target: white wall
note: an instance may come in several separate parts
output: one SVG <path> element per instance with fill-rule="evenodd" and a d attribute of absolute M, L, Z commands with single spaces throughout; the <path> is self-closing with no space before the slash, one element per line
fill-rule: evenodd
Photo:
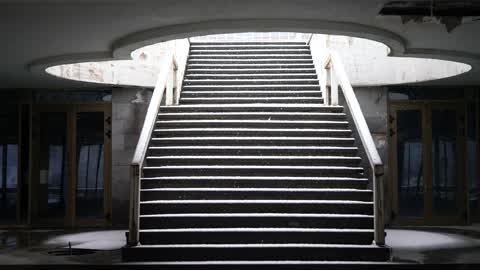
<path fill-rule="evenodd" d="M 344 63 L 346 71 L 353 86 L 373 86 L 412 83 L 429 81 L 453 76 L 464 73 L 470 70 L 470 66 L 465 64 L 456 62 L 432 59 L 397 57 L 389 57 L 390 49 L 384 44 L 370 40 L 345 36 L 327 35 L 316 35 L 312 41 L 317 46 L 330 50 L 336 50 L 341 57 Z"/>

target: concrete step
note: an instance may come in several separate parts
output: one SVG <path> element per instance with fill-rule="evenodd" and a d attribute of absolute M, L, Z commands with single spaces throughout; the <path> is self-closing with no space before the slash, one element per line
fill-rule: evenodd
<path fill-rule="evenodd" d="M 180 199 L 189 200 L 198 200 L 202 199 L 217 200 L 233 199 L 240 200 L 291 200 L 300 198 L 303 200 L 345 200 L 368 201 L 372 201 L 372 193 L 370 190 L 348 189 L 319 189 L 297 188 L 156 188 L 152 189 L 141 189 L 141 201 L 149 201 L 161 199 L 168 200 Z M 149 175 L 144 176 L 149 178 Z"/>
<path fill-rule="evenodd" d="M 262 64 L 258 63 L 251 64 L 247 63 L 243 64 L 228 64 L 210 63 L 208 64 L 187 64 L 187 73 L 192 69 L 237 69 L 235 70 L 242 69 L 283 69 L 289 72 L 293 69 L 313 69 L 315 65 L 311 64 L 286 63 L 276 64 L 270 64 L 266 63 Z"/>
<path fill-rule="evenodd" d="M 199 146 L 204 145 L 234 145 L 253 146 L 257 145 L 288 146 L 354 146 L 355 138 L 315 137 L 241 137 L 237 136 L 215 137 L 208 137 L 205 136 L 201 137 L 175 137 L 153 138 L 150 143 L 150 146 L 157 146 L 180 145 L 186 146 L 189 145 L 193 146 L 195 145 Z M 328 159 L 330 157 L 310 157 L 313 158 L 324 158 Z"/>
<path fill-rule="evenodd" d="M 373 202 L 352 201 L 316 200 L 155 200 L 153 201 L 143 201 L 140 205 L 140 211 L 143 215 L 162 214 L 189 213 L 263 213 L 301 213 L 324 214 L 336 213 L 337 214 L 348 214 L 373 215 Z"/>
<path fill-rule="evenodd" d="M 202 90 L 213 91 L 221 91 L 225 90 L 228 91 L 241 90 L 245 91 L 254 90 L 254 91 L 265 90 L 269 91 L 282 90 L 292 91 L 297 90 L 303 91 L 312 90 L 320 91 L 320 87 L 319 84 L 245 84 L 231 85 L 227 84 L 221 85 L 222 84 L 204 85 L 200 85 L 196 84 L 194 85 L 184 85 L 183 87 L 184 91 L 198 91 Z"/>
<path fill-rule="evenodd" d="M 313 59 L 295 58 L 269 58 L 259 59 L 261 58 L 253 59 L 218 59 L 198 58 L 193 59 L 189 59 L 187 63 L 188 65 L 193 64 L 313 64 Z"/>
<path fill-rule="evenodd" d="M 176 229 L 148 229 L 140 230 L 140 243 L 145 245 L 166 244 L 229 244 L 233 243 L 238 244 L 271 243 L 295 243 L 326 244 L 352 244 L 367 245 L 372 244 L 373 238 L 373 230 L 369 229 L 328 229 L 306 228 L 180 228 Z"/>
<path fill-rule="evenodd" d="M 175 128 L 169 129 L 164 128 L 160 129 L 155 129 L 153 132 L 152 137 L 163 137 L 186 136 L 256 136 L 269 137 L 273 136 L 277 137 L 284 136 L 303 136 L 310 137 L 314 136 L 327 137 L 349 137 L 352 135 L 352 131 L 348 129 L 321 129 L 317 128 L 303 129 L 296 128 L 290 129 L 281 129 L 259 128 Z"/>
<path fill-rule="evenodd" d="M 305 49 L 309 50 L 309 46 L 305 44 L 245 44 L 239 45 L 225 44 L 211 44 L 205 45 L 199 44 L 191 45 L 190 48 L 191 50 L 202 49 L 226 50 L 240 50 L 263 49 Z"/>
<path fill-rule="evenodd" d="M 191 85 L 208 85 L 206 86 L 215 85 L 231 85 L 229 86 L 238 85 L 319 85 L 319 79 L 184 79 L 184 86 Z"/>
<path fill-rule="evenodd" d="M 317 157 L 305 156 L 148 156 L 146 159 L 146 166 L 150 167 L 167 166 L 196 165 L 226 165 L 230 166 L 239 165 L 280 166 L 352 166 L 354 167 L 359 166 L 361 159 L 358 157 L 352 157 L 330 156 L 325 157 L 321 156 Z"/>
<path fill-rule="evenodd" d="M 270 145 L 264 146 L 241 146 L 235 145 L 207 146 L 194 146 L 172 145 L 170 146 L 149 146 L 147 154 L 152 156 L 167 155 L 223 155 L 221 156 L 230 155 L 246 156 L 259 155 L 268 155 L 272 156 L 276 155 L 281 156 L 302 156 L 311 155 L 316 156 L 320 155 L 351 156 L 355 156 L 359 148 L 355 147 L 320 146 L 274 146 Z"/>
<path fill-rule="evenodd" d="M 244 128 L 269 128 L 273 129 L 294 128 L 312 128 L 310 127 L 321 128 L 344 129 L 349 127 L 348 121 L 339 121 L 317 120 L 224 120 L 209 119 L 205 120 L 156 120 L 156 128 L 195 128 L 199 127 L 210 128 L 214 128 L 218 127 L 223 128 L 231 128 L 235 127 Z"/>
<path fill-rule="evenodd" d="M 217 188 L 332 188 L 355 189 L 367 189 L 368 179 L 355 177 L 321 177 L 317 176 L 313 177 L 305 177 L 297 176 L 291 177 L 283 176 L 271 177 L 249 176 L 156 176 L 148 178 L 144 177 L 141 181 L 141 188 L 145 189 L 158 188 L 193 188 L 197 187 L 202 188 L 212 187 Z"/>
<path fill-rule="evenodd" d="M 197 213 L 195 214 L 167 214 L 145 215 L 140 215 L 140 229 L 147 229 L 186 228 L 203 228 L 207 227 L 214 228 L 235 228 L 239 227 L 258 228 L 272 227 L 291 228 L 323 228 L 352 229 L 373 229 L 373 216 L 369 215 L 339 214 L 316 214 L 294 213 Z"/>
<path fill-rule="evenodd" d="M 255 91 L 207 91 L 203 90 L 201 91 L 185 91 L 181 93 L 181 98 L 218 98 L 253 97 L 269 98 L 284 97 L 293 97 L 297 98 L 304 97 L 302 98 L 315 97 L 322 97 L 322 93 L 318 90 L 308 91 Z"/>
<path fill-rule="evenodd" d="M 196 120 L 194 119 L 202 120 L 210 119 L 225 120 L 232 119 L 269 120 L 345 120 L 347 116 L 343 113 L 315 112 L 167 112 L 159 112 L 157 120 Z"/>
<path fill-rule="evenodd" d="M 320 269 L 331 270 L 335 269 L 350 270 L 376 270 L 409 268 L 408 266 L 404 266 L 405 264 L 395 262 L 375 261 L 351 261 L 344 260 L 340 261 L 300 260 L 258 260 L 254 261 L 232 260 L 207 260 L 205 261 L 158 261 L 153 264 L 144 264 L 142 269 L 155 269 L 160 266 L 162 270 L 194 270 L 198 269 L 221 270 L 229 270 L 233 269 L 238 270 L 249 270 L 253 269 L 260 270 L 289 270 L 293 269 L 300 270 L 315 270 Z M 389 260 L 388 255 L 388 248 L 379 247 L 379 249 L 387 249 L 387 256 L 386 261 Z M 124 247 L 122 252 L 128 252 L 128 247 Z M 149 268 L 144 266 L 149 266 Z"/>
<path fill-rule="evenodd" d="M 302 41 L 212 41 L 195 41 L 190 43 L 190 46 L 209 46 L 207 45 L 216 46 L 226 45 L 233 46 L 250 46 L 254 45 L 263 46 L 273 45 L 280 46 L 284 45 L 288 46 L 297 45 L 302 45 L 302 46 L 306 45 L 306 42 Z"/>
<path fill-rule="evenodd" d="M 297 97 L 293 96 L 291 97 L 203 97 L 199 98 L 181 97 L 180 99 L 180 103 L 185 104 L 241 104 L 264 103 L 293 103 L 316 104 L 323 104 L 324 102 L 323 97 Z"/>
<path fill-rule="evenodd" d="M 301 166 L 285 165 L 281 166 L 267 165 L 216 165 L 188 165 L 144 167 L 143 170 L 143 175 L 146 177 L 152 177 L 160 175 L 180 176 L 205 175 L 232 176 L 325 176 L 348 177 L 359 177 L 363 176 L 363 168 L 355 166 Z"/>
<path fill-rule="evenodd" d="M 296 243 L 294 244 L 195 244 L 173 245 L 146 245 L 124 248 L 122 251 L 122 258 L 126 261 L 154 261 L 161 262 L 169 261 L 169 266 L 176 264 L 180 266 L 188 266 L 184 269 L 190 269 L 197 264 L 203 269 L 210 265 L 205 261 L 224 261 L 224 263 L 215 263 L 214 266 L 223 266 L 226 268 L 214 268 L 217 269 L 239 269 L 235 266 L 241 265 L 245 261 L 246 267 L 241 269 L 265 269 L 261 266 L 271 265 L 273 269 L 298 269 L 297 266 L 302 265 L 306 262 L 309 266 L 315 266 L 307 269 L 324 269 L 328 262 L 325 261 L 335 261 L 334 267 L 328 269 L 338 269 L 339 265 L 339 261 L 387 261 L 390 257 L 390 252 L 388 248 L 369 245 L 313 244 Z M 308 261 L 315 261 L 318 263 L 312 264 L 308 263 Z M 360 269 L 358 265 L 349 269 Z M 368 268 L 361 269 L 371 269 L 373 265 L 368 265 Z"/>
<path fill-rule="evenodd" d="M 246 73 L 228 74 L 195 74 L 190 73 L 186 75 L 186 79 L 213 79 L 217 80 L 228 79 L 282 79 L 318 79 L 316 73 L 283 73 L 276 74 L 262 73 L 244 74 Z"/>
<path fill-rule="evenodd" d="M 251 54 L 244 55 L 240 54 L 203 54 L 199 55 L 193 55 L 189 56 L 188 60 L 201 59 L 249 59 L 253 60 L 260 59 L 312 59 L 312 56 L 309 54 L 257 54 L 259 55 Z"/>
<path fill-rule="evenodd" d="M 217 67 L 203 68 L 195 68 L 191 67 L 187 69 L 185 74 L 188 75 L 214 74 L 229 74 L 236 75 L 259 74 L 299 74 L 297 73 L 304 74 L 316 74 L 316 70 L 313 68 L 241 68 L 237 69 L 232 67 L 233 68 L 226 68 L 222 66 Z"/>
<path fill-rule="evenodd" d="M 205 54 L 205 55 L 214 54 L 239 54 L 246 55 L 251 54 L 255 55 L 264 54 L 288 54 L 286 55 L 294 54 L 298 54 L 302 55 L 310 53 L 310 50 L 306 48 L 302 49 L 279 48 L 273 49 L 248 48 L 242 49 L 243 48 L 221 49 L 206 49 L 196 48 L 190 50 L 190 56 L 196 55 L 200 55 Z"/>
<path fill-rule="evenodd" d="M 173 112 L 183 113 L 190 112 L 200 113 L 213 112 L 263 112 L 287 113 L 298 112 L 318 112 L 339 113 L 343 112 L 343 106 L 329 106 L 321 104 L 287 104 L 281 103 L 279 104 L 207 104 L 187 105 L 160 107 L 160 112 L 168 113 Z"/>

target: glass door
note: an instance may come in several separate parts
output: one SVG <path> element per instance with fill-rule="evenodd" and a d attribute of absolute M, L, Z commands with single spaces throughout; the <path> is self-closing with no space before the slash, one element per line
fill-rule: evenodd
<path fill-rule="evenodd" d="M 391 142 L 390 153 L 391 170 L 390 175 L 393 196 L 392 209 L 395 222 L 403 224 L 422 225 L 457 224 L 466 222 L 466 206 L 464 180 L 462 166 L 463 140 L 463 116 L 459 107 L 456 103 L 434 102 L 418 102 L 414 103 L 395 103 L 390 105 L 390 121 L 389 125 Z"/>
<path fill-rule="evenodd" d="M 32 222 L 34 226 L 57 226 L 59 227 L 69 225 L 71 220 L 66 217 L 71 216 L 68 206 L 71 202 L 71 188 L 69 179 L 71 178 L 71 159 L 69 159 L 71 152 L 71 136 L 68 135 L 72 128 L 69 120 L 68 107 L 56 105 L 54 106 L 35 106 L 32 111 L 32 167 L 31 200 Z"/>
<path fill-rule="evenodd" d="M 424 158 L 425 153 L 424 140 L 425 136 L 423 127 L 425 118 L 422 106 L 411 104 L 400 106 L 391 106 L 390 120 L 391 152 L 392 173 L 391 178 L 395 178 L 392 188 L 393 202 L 393 211 L 396 216 L 412 219 L 416 219 L 423 218 L 425 214 L 425 181 Z"/>
<path fill-rule="evenodd" d="M 34 107 L 32 115 L 33 124 L 32 145 L 32 206 L 32 225 L 37 226 L 66 226 L 97 225 L 108 224 L 110 220 L 109 194 L 110 190 L 110 141 L 110 107 L 107 103 L 96 105 L 43 105 Z"/>
<path fill-rule="evenodd" d="M 18 180 L 19 157 L 18 156 L 19 143 L 18 136 L 18 107 L 14 105 L 3 105 L 3 109 L 0 113 L 0 127 L 2 127 L 2 132 L 0 132 L 0 214 L 0 226 L 7 225 L 18 224 L 19 218 L 20 202 L 20 184 Z"/>
<path fill-rule="evenodd" d="M 466 221 L 466 208 L 464 180 L 464 166 L 461 166 L 464 151 L 463 147 L 465 127 L 463 113 L 456 104 L 449 104 L 433 103 L 428 106 L 431 120 L 428 127 L 431 131 L 429 143 L 431 143 L 431 167 L 432 173 L 429 185 L 431 196 L 431 214 L 432 218 L 440 223 L 450 220 L 459 222 L 463 217 Z"/>
<path fill-rule="evenodd" d="M 110 111 L 103 106 L 89 105 L 78 106 L 75 115 L 76 127 L 75 142 L 75 165 L 76 175 L 74 195 L 75 201 L 75 217 L 77 225 L 96 225 L 110 222 L 111 218 L 111 208 L 110 203 L 111 199 L 110 186 L 110 178 L 111 166 L 110 162 L 111 144 L 111 120 Z"/>

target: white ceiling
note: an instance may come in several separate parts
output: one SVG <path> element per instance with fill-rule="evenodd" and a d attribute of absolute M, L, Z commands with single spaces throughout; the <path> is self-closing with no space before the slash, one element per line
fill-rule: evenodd
<path fill-rule="evenodd" d="M 462 25 L 449 34 L 442 25 L 410 23 L 403 25 L 398 17 L 383 17 L 376 15 L 386 0 L 187 0 L 14 0 L 0 0 L 0 51 L 4 52 L 3 62 L 0 66 L 0 88 L 58 88 L 88 86 L 88 84 L 58 79 L 45 74 L 43 70 L 47 65 L 102 59 L 127 59 L 134 48 L 168 39 L 206 34 L 251 31 L 276 31 L 332 33 L 364 37 L 383 42 L 392 48 L 392 55 L 439 58 L 466 62 L 473 65 L 473 70 L 465 75 L 433 83 L 447 84 L 480 85 L 480 22 Z"/>

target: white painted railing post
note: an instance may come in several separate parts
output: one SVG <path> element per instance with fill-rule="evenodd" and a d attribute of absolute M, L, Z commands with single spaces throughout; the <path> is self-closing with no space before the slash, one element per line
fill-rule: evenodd
<path fill-rule="evenodd" d="M 129 232 L 127 242 L 128 246 L 135 246 L 139 244 L 139 225 L 140 203 L 140 182 L 142 175 L 142 171 L 146 154 L 151 137 L 155 127 L 156 121 L 163 96 L 165 93 L 166 105 L 168 106 L 173 105 L 175 101 L 174 93 L 173 89 L 182 83 L 175 82 L 178 66 L 175 57 L 174 51 L 170 50 L 165 53 L 160 62 L 160 71 L 158 77 L 148 108 L 143 125 L 135 151 L 134 156 L 130 165 L 130 187 Z M 189 50 L 189 43 L 184 49 L 183 54 L 187 55 Z M 185 66 L 180 66 L 181 70 L 185 70 Z M 186 66 L 186 59 L 181 64 Z"/>
<path fill-rule="evenodd" d="M 338 83 L 336 78 L 335 69 L 334 71 L 335 68 L 332 64 L 330 67 L 330 105 L 334 105 L 334 106 L 338 105 L 338 87 L 339 89 Z"/>
<path fill-rule="evenodd" d="M 330 52 L 326 55 L 323 66 L 326 74 L 326 80 L 330 86 L 330 90 L 325 92 L 326 104 L 333 105 L 338 105 L 338 89 L 340 85 L 347 106 L 353 121 L 370 164 L 373 184 L 374 216 L 374 240 L 376 245 L 385 245 L 384 205 L 384 192 L 383 188 L 384 174 L 384 166 L 379 154 L 372 136 L 351 84 L 349 80 L 342 62 L 340 58 L 336 52 Z"/>
<path fill-rule="evenodd" d="M 326 96 L 328 91 L 327 82 L 328 74 L 329 70 L 325 68 L 321 68 L 322 72 L 318 75 L 319 77 L 321 93 L 323 94 L 324 104 L 324 105 L 328 105 L 328 100 Z"/>
<path fill-rule="evenodd" d="M 329 65 L 328 65 L 326 66 L 325 66 L 323 74 L 322 72 L 322 76 L 321 80 L 324 80 L 324 89 L 322 89 L 324 97 L 324 104 L 326 105 L 330 105 L 330 95 L 331 87 L 328 85 L 330 85 L 331 73 L 331 69 Z"/>
<path fill-rule="evenodd" d="M 174 101 L 173 99 L 174 97 L 174 91 L 173 93 L 174 85 L 174 78 L 175 72 L 173 66 L 169 69 L 166 85 L 166 90 L 165 105 L 168 106 L 169 106 L 173 105 Z"/>
<path fill-rule="evenodd" d="M 374 167 L 372 168 L 374 197 L 374 230 L 374 240 L 377 245 L 385 245 L 384 214 L 383 210 L 384 208 L 384 191 L 383 182 L 384 176 L 383 169 L 383 165 L 376 168 Z"/>

